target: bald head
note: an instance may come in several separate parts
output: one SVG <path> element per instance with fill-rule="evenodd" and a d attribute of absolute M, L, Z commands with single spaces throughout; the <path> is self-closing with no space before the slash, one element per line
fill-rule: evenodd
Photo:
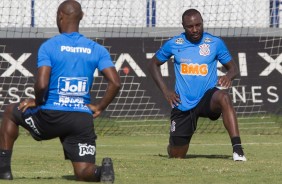
<path fill-rule="evenodd" d="M 184 21 L 184 17 L 187 16 L 193 16 L 198 14 L 198 16 L 199 14 L 202 19 L 201 13 L 197 10 L 195 9 L 189 9 L 185 11 L 182 15 L 182 21 Z"/>
<path fill-rule="evenodd" d="M 59 8 L 58 6 L 57 17 L 57 24 L 60 32 L 71 32 L 78 31 L 78 30 L 79 23 L 83 16 L 83 14 L 81 6 L 77 1 L 73 0 L 67 0 L 60 4 Z M 73 30 L 73 29 L 77 29 L 77 30 Z"/>

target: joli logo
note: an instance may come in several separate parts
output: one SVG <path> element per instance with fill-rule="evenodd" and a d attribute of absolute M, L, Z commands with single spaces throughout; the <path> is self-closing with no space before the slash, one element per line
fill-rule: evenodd
<path fill-rule="evenodd" d="M 59 94 L 68 95 L 83 95 L 87 93 L 88 91 L 88 78 L 84 77 L 80 78 L 72 78 L 60 77 L 58 83 L 59 81 Z"/>

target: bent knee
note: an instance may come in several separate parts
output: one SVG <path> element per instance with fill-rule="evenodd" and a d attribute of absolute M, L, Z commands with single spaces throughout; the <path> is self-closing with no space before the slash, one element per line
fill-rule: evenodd
<path fill-rule="evenodd" d="M 14 109 L 17 104 L 10 104 L 8 105 L 7 105 L 4 111 L 3 118 L 5 118 L 11 120 L 15 122 Z"/>
<path fill-rule="evenodd" d="M 189 145 L 190 144 L 185 144 L 187 145 L 179 146 L 173 146 L 169 145 L 167 148 L 167 150 L 169 158 L 179 158 L 181 159 L 186 158 L 186 155 L 188 151 Z"/>
<path fill-rule="evenodd" d="M 7 114 L 12 114 L 14 108 L 16 104 L 10 104 L 6 106 L 4 113 Z"/>
<path fill-rule="evenodd" d="M 85 175 L 85 173 L 81 171 L 77 171 L 74 173 L 77 181 L 89 181 L 86 179 L 88 179 Z"/>
<path fill-rule="evenodd" d="M 227 105 L 232 105 L 231 97 L 230 97 L 229 93 L 228 93 L 224 91 L 218 91 L 215 99 L 215 103 L 216 101 L 218 105 L 219 104 L 221 107 L 225 107 Z"/>

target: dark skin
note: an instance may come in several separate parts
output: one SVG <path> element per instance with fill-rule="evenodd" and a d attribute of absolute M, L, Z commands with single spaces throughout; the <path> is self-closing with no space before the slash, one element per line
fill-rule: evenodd
<path fill-rule="evenodd" d="M 239 132 L 237 119 L 236 114 L 229 95 L 226 91 L 222 90 L 217 90 L 213 95 L 211 100 L 210 107 L 213 112 L 218 112 L 222 114 L 223 123 L 231 139 L 233 137 L 239 136 Z M 148 63 L 148 69 L 153 79 L 159 88 L 162 92 L 165 98 L 171 107 L 178 106 L 179 103 L 181 103 L 179 95 L 173 90 L 168 88 L 165 82 L 162 77 L 160 70 L 160 67 L 163 63 L 154 56 L 151 62 Z M 185 31 L 186 37 L 190 42 L 194 43 L 198 43 L 202 39 L 203 33 L 203 19 L 199 13 L 195 13 L 193 14 L 184 16 L 182 24 Z M 232 81 L 238 73 L 238 69 L 234 61 L 232 60 L 227 63 L 223 65 L 227 71 L 225 75 L 219 77 L 218 81 L 218 85 L 224 88 L 228 88 L 231 87 Z M 189 144 L 181 146 L 174 146 L 168 145 L 167 150 L 170 158 L 185 158 L 189 148 Z"/>
<path fill-rule="evenodd" d="M 62 3 L 59 7 L 57 13 L 57 22 L 58 28 L 60 33 L 70 33 L 79 31 L 79 23 L 83 16 L 80 4 L 75 1 L 69 0 Z M 108 82 L 108 86 L 104 96 L 98 103 L 94 104 L 88 104 L 88 107 L 94 112 L 93 115 L 94 118 L 98 117 L 101 114 L 114 98 L 117 94 L 121 86 L 120 79 L 116 70 L 113 66 L 112 68 L 107 68 L 102 71 L 101 72 L 105 78 Z M 38 70 L 36 81 L 34 85 L 35 95 L 35 99 L 29 99 L 22 101 L 18 107 L 19 110 L 24 111 L 31 107 L 35 107 L 43 103 L 44 103 L 44 98 L 48 90 L 51 71 L 51 67 L 45 66 L 41 66 Z M 19 134 L 19 127 L 16 125 L 14 117 L 12 115 L 12 110 L 15 104 L 10 104 L 6 109 L 4 113 L 4 117 L 0 129 L 0 148 L 4 150 L 12 150 L 15 142 Z M 99 178 L 95 178 L 94 173 L 97 167 L 94 163 L 78 162 L 72 162 L 73 167 L 76 178 L 81 181 L 99 181 Z"/>

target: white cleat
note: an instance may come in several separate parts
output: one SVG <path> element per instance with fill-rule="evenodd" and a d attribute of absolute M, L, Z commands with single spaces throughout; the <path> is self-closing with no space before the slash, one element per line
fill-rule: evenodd
<path fill-rule="evenodd" d="M 247 161 L 246 157 L 243 155 L 241 155 L 237 154 L 239 153 L 233 152 L 233 160 L 236 161 Z"/>

